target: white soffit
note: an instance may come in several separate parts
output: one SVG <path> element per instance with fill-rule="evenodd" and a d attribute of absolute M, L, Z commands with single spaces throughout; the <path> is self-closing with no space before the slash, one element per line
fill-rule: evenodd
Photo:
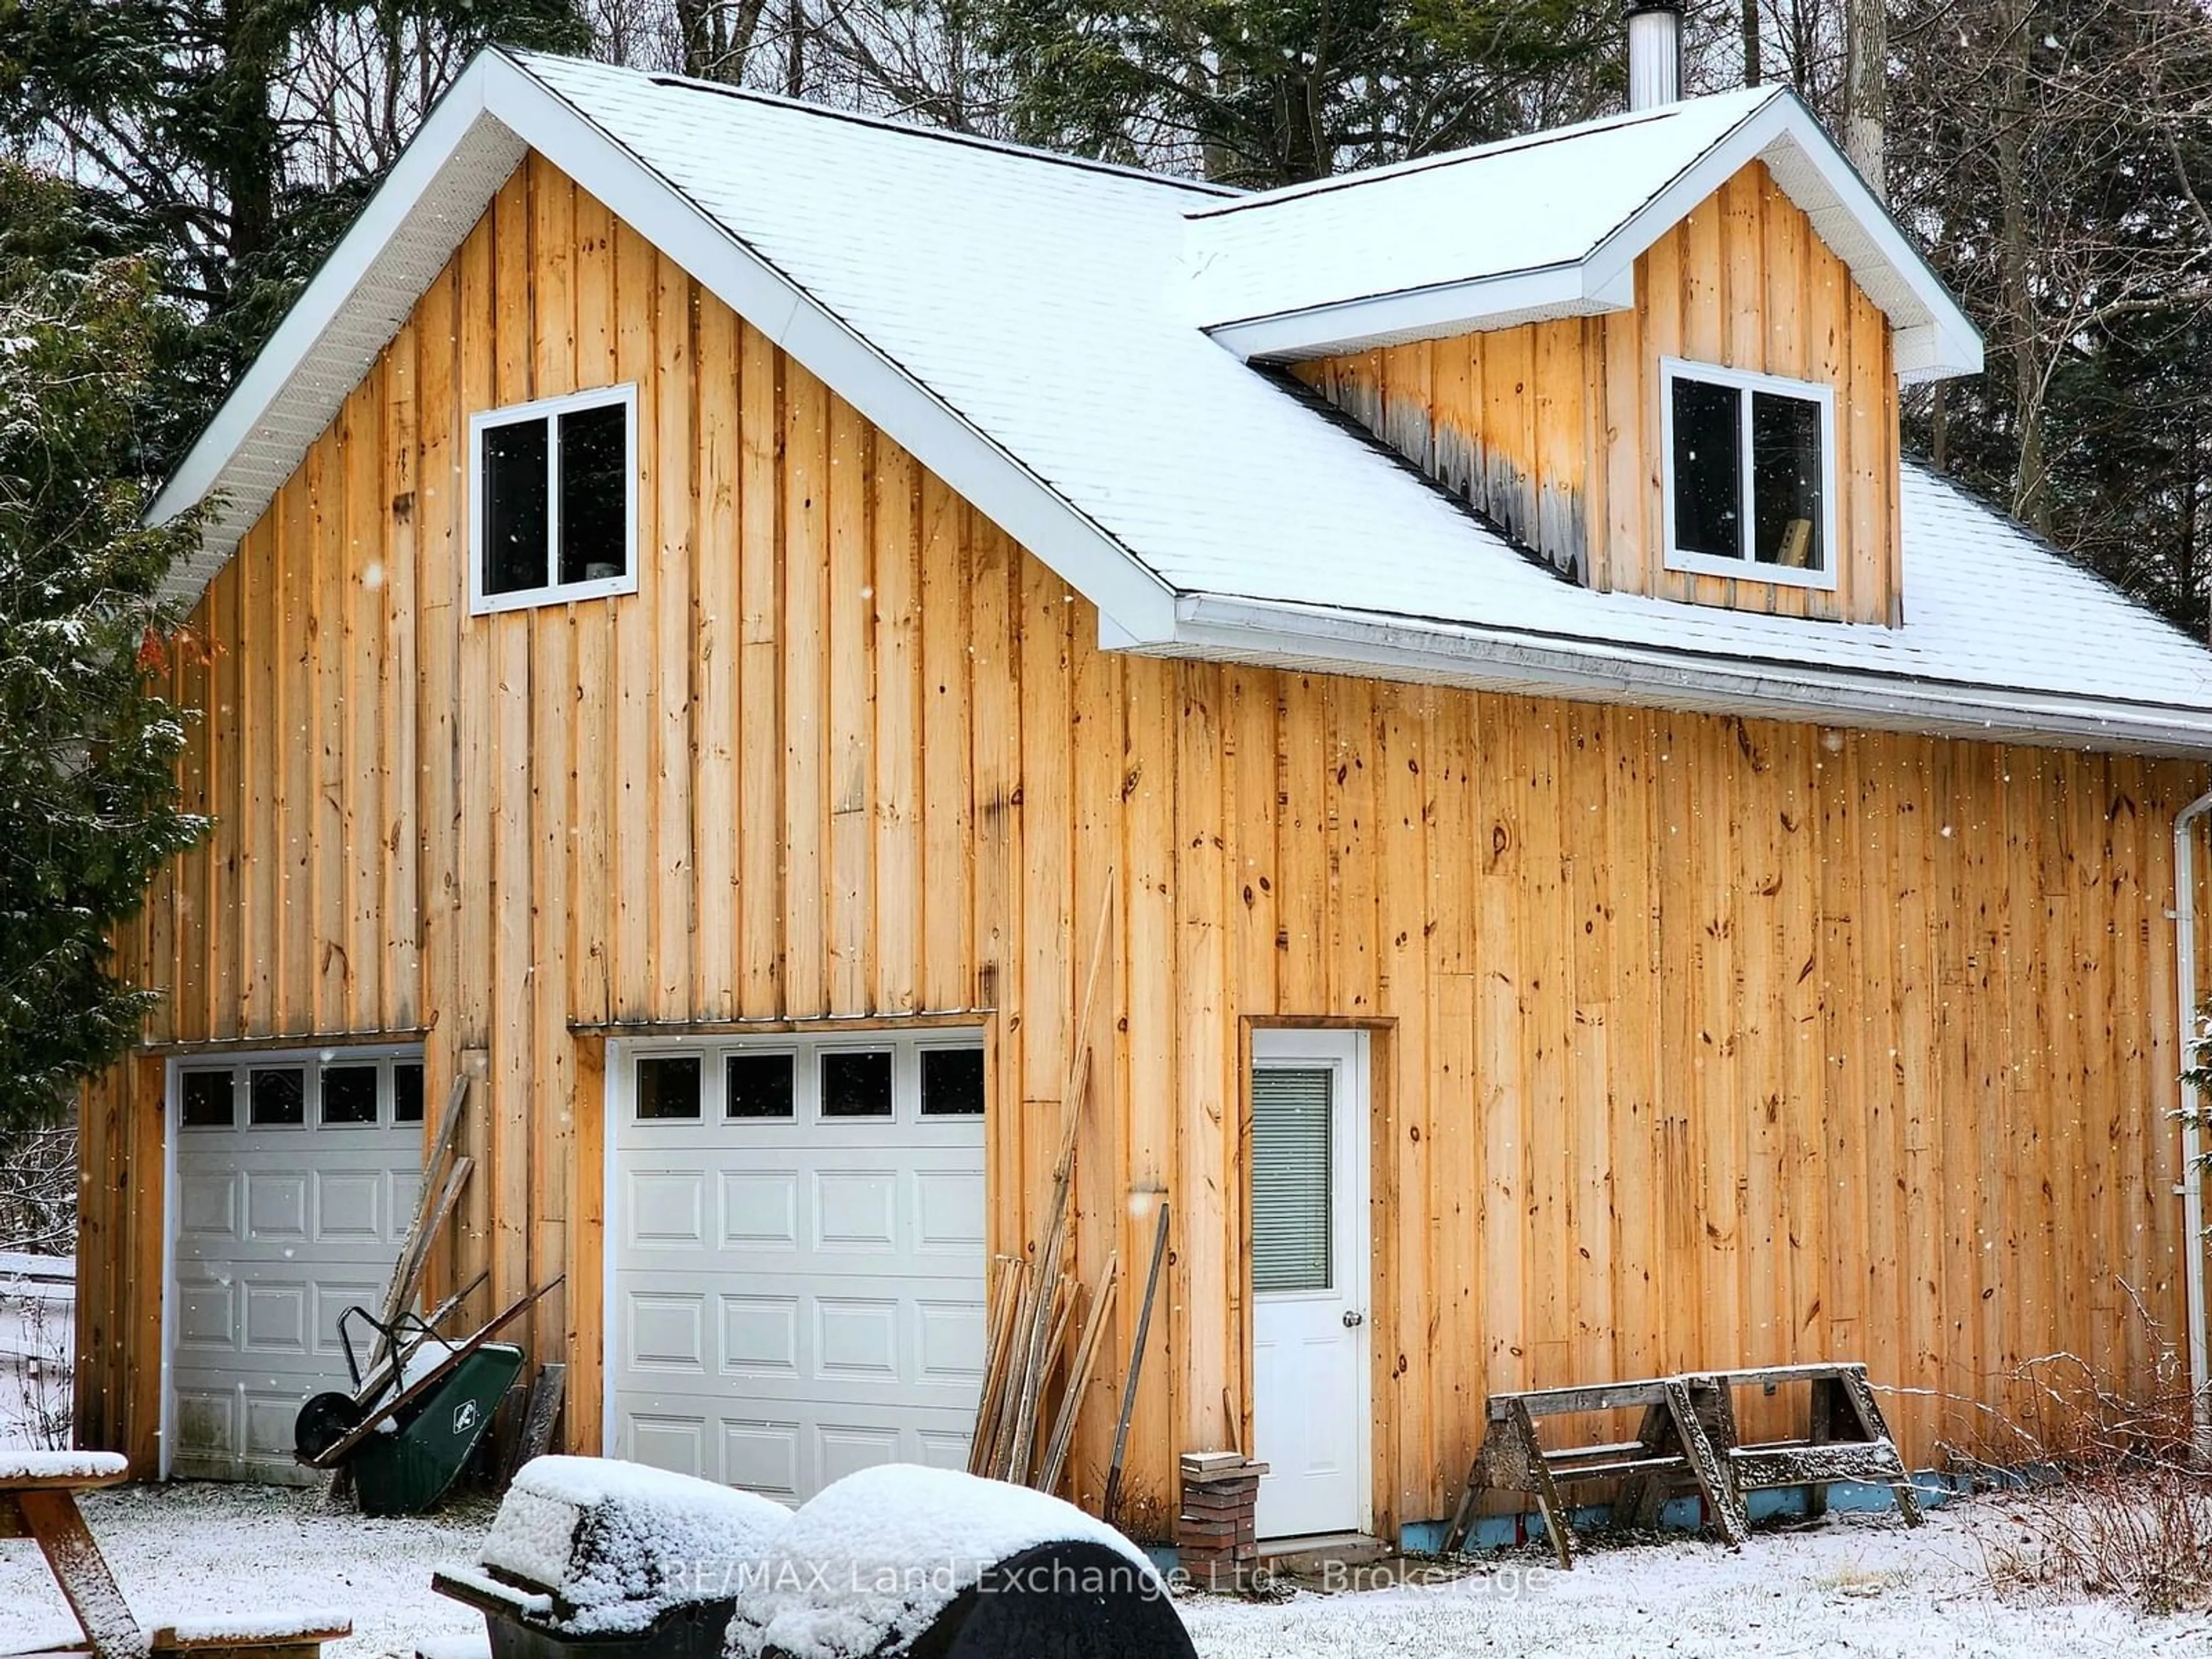
<path fill-rule="evenodd" d="M 148 514 L 149 523 L 163 523 L 204 500 L 209 507 L 198 550 L 168 574 L 163 597 L 193 604 L 362 380 L 526 152 L 520 138 L 484 108 L 482 76 L 471 71 L 440 101 L 385 181 L 282 321 L 158 495 Z"/>

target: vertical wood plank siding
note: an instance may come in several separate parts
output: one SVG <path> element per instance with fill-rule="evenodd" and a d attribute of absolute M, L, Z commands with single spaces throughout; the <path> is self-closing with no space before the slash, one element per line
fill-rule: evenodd
<path fill-rule="evenodd" d="M 487 1267 L 501 1289 L 571 1273 L 532 1327 L 539 1355 L 571 1360 L 571 1443 L 592 1448 L 599 1417 L 602 1048 L 571 1024 L 989 1009 L 993 1245 L 1021 1249 L 1038 1225 L 1079 981 L 1109 871 L 1115 884 L 1077 1205 L 1081 1264 L 1141 1263 L 1151 1228 L 1133 1193 L 1173 1196 L 1177 1249 L 1135 1419 L 1137 1518 L 1164 1523 L 1177 1450 L 1240 1443 L 1249 1431 L 1241 1083 L 1250 1021 L 1368 1021 L 1376 1031 L 1377 1524 L 1448 1513 L 1491 1390 L 1686 1365 L 1864 1356 L 1884 1381 L 2015 1406 L 1999 1374 L 2056 1350 L 2150 1358 L 2119 1279 L 2179 1336 L 2169 824 L 2205 780 L 2192 765 L 1841 732 L 1100 653 L 1095 611 L 808 374 L 538 160 L 520 171 L 201 606 L 213 663 L 182 670 L 178 693 L 204 709 L 183 774 L 217 834 L 164 879 L 124 953 L 163 991 L 155 1042 L 428 1029 L 431 1100 L 462 1066 L 482 1066 L 474 1188 L 447 1283 Z M 471 409 L 620 379 L 640 382 L 644 513 L 636 595 L 484 619 L 466 615 L 465 421 Z M 82 1424 L 88 1440 L 150 1457 L 158 1404 L 161 1066 L 137 1061 L 87 1096 Z M 1138 1297 L 1123 1297 L 1073 1464 L 1076 1495 L 1095 1502 Z M 1943 1404 L 1908 1395 L 1893 1409 L 1916 1461 L 1960 1424 Z"/>
<path fill-rule="evenodd" d="M 1783 614 L 1893 624 L 1902 619 L 1897 530 L 1898 403 L 1887 322 L 1760 162 L 1751 162 L 1637 260 L 1635 310 L 1418 342 L 1294 365 L 1297 376 L 1491 517 L 1512 538 L 1595 587 Z M 1838 585 L 1834 592 L 1674 574 L 1664 568 L 1660 360 L 1670 355 L 1835 387 Z"/>

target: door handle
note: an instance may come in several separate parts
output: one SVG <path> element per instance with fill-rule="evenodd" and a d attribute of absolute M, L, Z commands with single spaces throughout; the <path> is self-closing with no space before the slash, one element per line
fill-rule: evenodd
<path fill-rule="evenodd" d="M 1343 1314 L 1341 1322 L 1344 1327 L 1350 1328 L 1356 1328 L 1364 1323 L 1364 1315 L 1358 1310 L 1346 1309 Z"/>

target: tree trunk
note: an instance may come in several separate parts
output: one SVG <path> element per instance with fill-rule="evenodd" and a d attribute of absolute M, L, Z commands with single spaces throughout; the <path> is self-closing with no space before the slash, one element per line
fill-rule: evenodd
<path fill-rule="evenodd" d="M 1762 84 L 1762 22 L 1759 0 L 1741 0 L 1740 21 L 1744 84 L 1747 88 Z"/>
<path fill-rule="evenodd" d="M 2200 518 L 2203 483 L 2203 449 L 2198 422 L 2192 414 L 2188 428 L 2185 448 L 2189 459 L 2181 494 L 2179 534 L 2180 543 L 2176 564 L 2177 608 L 2185 615 L 2200 585 L 2201 540 Z M 2206 585 L 2206 635 L 2212 643 L 2212 585 Z"/>
<path fill-rule="evenodd" d="M 2024 175 L 2027 124 L 2031 118 L 2029 82 L 2033 0 L 2007 0 L 1997 70 L 1999 95 L 1995 149 L 2000 207 L 2000 258 L 2002 289 L 2014 375 L 2018 451 L 2011 501 L 2013 514 L 2039 532 L 2048 533 L 2049 522 L 2043 434 L 2042 369 L 2039 319 L 2032 280 L 2030 241 Z"/>
<path fill-rule="evenodd" d="M 271 38 L 276 26 L 264 14 L 270 9 L 247 0 L 228 0 L 221 17 L 222 64 L 216 94 L 222 139 L 217 163 L 221 188 L 228 209 L 226 285 L 232 276 L 267 252 L 273 240 L 279 143 L 272 107 L 272 84 L 280 41 Z"/>
<path fill-rule="evenodd" d="M 1888 65 L 1886 0 L 1846 0 L 1844 102 L 1845 148 L 1850 159 L 1878 198 L 1887 201 L 1886 166 L 1886 111 Z"/>
<path fill-rule="evenodd" d="M 726 58 L 725 78 L 732 84 L 740 83 L 757 38 L 767 0 L 738 0 L 734 21 L 731 28 Z"/>
<path fill-rule="evenodd" d="M 787 29 L 785 92 L 793 98 L 803 97 L 805 88 L 805 41 L 808 21 L 804 0 L 789 0 L 787 10 Z"/>
<path fill-rule="evenodd" d="M 708 78 L 714 72 L 709 42 L 708 0 L 676 0 L 675 9 L 682 49 L 684 74 L 695 78 Z"/>
<path fill-rule="evenodd" d="M 1276 177 L 1269 185 L 1282 185 L 1307 182 L 1328 176 L 1331 170 L 1330 159 L 1322 149 L 1316 79 L 1296 66 L 1285 69 L 1276 84 Z"/>

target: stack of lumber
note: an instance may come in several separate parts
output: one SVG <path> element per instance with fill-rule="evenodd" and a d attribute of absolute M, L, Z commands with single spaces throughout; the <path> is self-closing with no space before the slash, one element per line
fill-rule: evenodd
<path fill-rule="evenodd" d="M 1115 1299 L 1119 1258 L 1109 1257 L 1097 1289 L 1090 1293 L 1080 1335 L 1071 1355 L 1066 1344 L 1086 1289 L 1068 1269 L 1069 1212 L 1078 1133 L 1091 1075 L 1088 1029 L 1111 910 L 1113 880 L 1109 872 L 1066 1085 L 1051 1199 L 1041 1243 L 1033 1260 L 1002 1255 L 994 1264 L 990 1291 L 985 1378 L 969 1464 L 969 1473 L 1049 1492 L 1060 1486 L 1079 1411 Z"/>
<path fill-rule="evenodd" d="M 1110 1257 L 1096 1291 L 1087 1291 L 1078 1278 L 1058 1269 L 1034 1272 L 1022 1257 L 1001 1257 L 994 1261 L 985 1382 L 969 1472 L 1052 1492 L 1064 1471 L 1083 1395 L 1091 1379 L 1117 1286 L 1118 1261 Z M 1066 1338 L 1085 1296 L 1090 1306 L 1073 1354 L 1066 1353 Z"/>

